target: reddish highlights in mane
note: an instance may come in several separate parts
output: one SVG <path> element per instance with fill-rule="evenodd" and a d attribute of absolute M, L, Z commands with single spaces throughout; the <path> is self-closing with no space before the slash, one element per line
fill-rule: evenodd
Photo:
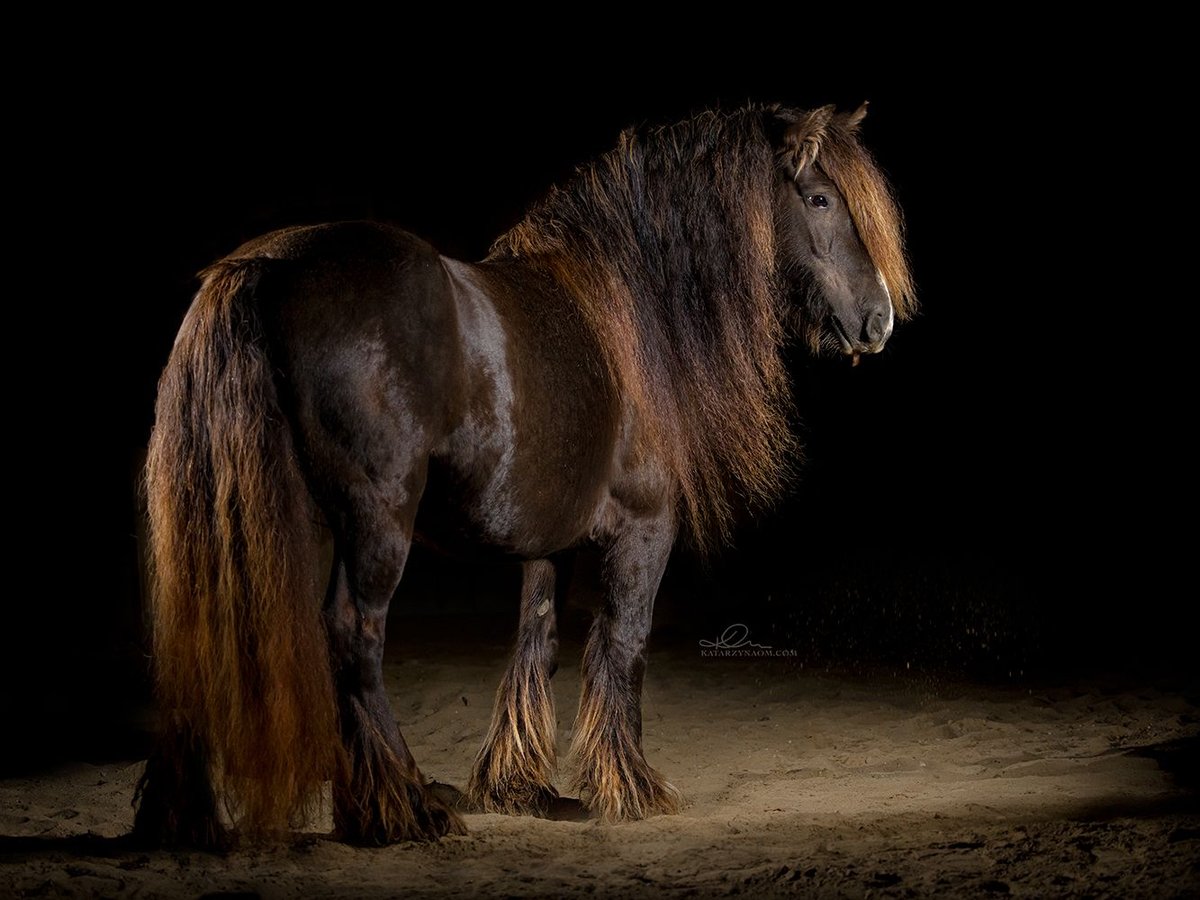
<path fill-rule="evenodd" d="M 519 258 L 564 286 L 573 295 L 603 349 L 611 377 L 628 404 L 629 453 L 662 461 L 679 486 L 683 524 L 699 548 L 707 549 L 727 538 L 738 502 L 761 505 L 780 492 L 796 448 L 789 426 L 790 390 L 780 354 L 787 303 L 776 252 L 775 203 L 780 148 L 770 138 L 780 122 L 793 121 L 802 114 L 776 107 L 748 107 L 727 114 L 706 112 L 672 126 L 623 133 L 616 148 L 580 170 L 566 186 L 554 189 L 518 224 L 494 243 L 490 259 Z M 823 133 L 812 149 L 846 197 L 863 241 L 891 292 L 898 316 L 911 310 L 912 288 L 902 246 L 902 224 L 886 183 L 853 136 L 853 127 L 832 122 L 831 110 Z"/>

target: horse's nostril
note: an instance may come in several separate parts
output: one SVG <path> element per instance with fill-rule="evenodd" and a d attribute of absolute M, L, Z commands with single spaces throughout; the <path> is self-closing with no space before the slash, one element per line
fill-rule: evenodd
<path fill-rule="evenodd" d="M 870 314 L 864 322 L 863 331 L 867 343 L 871 345 L 881 344 L 890 335 L 891 323 L 890 309 L 877 309 Z"/>

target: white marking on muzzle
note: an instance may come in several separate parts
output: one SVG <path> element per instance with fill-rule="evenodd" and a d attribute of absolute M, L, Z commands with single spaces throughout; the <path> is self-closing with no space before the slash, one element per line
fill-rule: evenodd
<path fill-rule="evenodd" d="M 888 316 L 884 339 L 885 340 L 890 336 L 893 330 L 895 314 L 890 291 L 881 271 L 878 268 L 876 272 L 877 281 L 883 289 L 888 299 Z"/>

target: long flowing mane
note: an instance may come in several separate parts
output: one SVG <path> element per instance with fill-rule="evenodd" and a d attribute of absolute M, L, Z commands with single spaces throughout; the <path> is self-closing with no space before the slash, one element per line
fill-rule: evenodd
<path fill-rule="evenodd" d="M 779 350 L 785 337 L 785 297 L 776 254 L 775 197 L 781 161 L 770 132 L 789 120 L 789 110 L 752 106 L 729 113 L 706 112 L 671 126 L 623 132 L 615 148 L 579 170 L 570 182 L 551 191 L 524 219 L 495 242 L 488 259 L 519 258 L 571 291 L 602 345 L 611 374 L 632 407 L 632 452 L 663 460 L 680 485 L 683 524 L 703 549 L 727 537 L 737 502 L 759 505 L 775 496 L 784 482 L 794 441 L 788 426 L 790 390 Z M 831 158 L 828 173 L 844 191 L 865 244 L 887 282 L 899 314 L 905 314 L 912 293 L 900 241 L 899 215 L 885 183 L 850 131 L 828 121 L 817 154 Z M 886 224 L 871 224 L 882 210 Z"/>

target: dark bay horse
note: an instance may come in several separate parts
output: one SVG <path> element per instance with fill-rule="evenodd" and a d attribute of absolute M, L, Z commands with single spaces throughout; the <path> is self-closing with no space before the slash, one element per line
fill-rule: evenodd
<path fill-rule="evenodd" d="M 642 753 L 640 699 L 653 600 L 677 534 L 710 549 L 727 537 L 734 501 L 766 501 L 778 490 L 789 453 L 788 385 L 779 350 L 789 334 L 854 359 L 880 350 L 914 303 L 897 206 L 857 135 L 864 114 L 754 106 L 622 135 L 619 145 L 551 192 L 476 265 L 447 259 L 422 240 L 390 226 L 361 222 L 286 229 L 252 241 L 206 270 L 161 379 L 146 476 L 153 571 L 154 662 L 163 729 L 142 780 L 135 831 L 158 844 L 220 845 L 231 815 L 246 834 L 278 833 L 292 824 L 324 782 L 332 782 L 335 828 L 346 841 L 377 844 L 463 832 L 462 820 L 429 790 L 400 733 L 381 680 L 385 619 L 415 533 L 446 545 L 484 544 L 525 562 L 518 637 L 469 786 L 469 797 L 486 811 L 537 812 L 555 796 L 555 715 L 549 681 L 556 667 L 555 552 L 591 541 L 604 552 L 605 596 L 587 640 L 573 744 L 575 788 L 594 813 L 610 822 L 675 811 L 681 798 Z M 333 573 L 316 571 L 318 522 L 334 535 Z"/>

